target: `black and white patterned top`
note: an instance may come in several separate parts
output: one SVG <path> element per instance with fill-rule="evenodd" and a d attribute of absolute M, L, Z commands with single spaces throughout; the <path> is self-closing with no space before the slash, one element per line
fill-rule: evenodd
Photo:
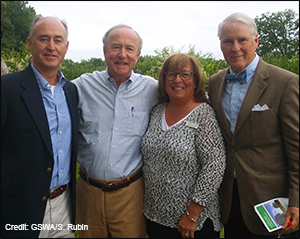
<path fill-rule="evenodd" d="M 166 103 L 161 103 L 153 108 L 148 129 L 142 140 L 141 147 L 144 158 L 145 173 L 144 176 L 145 183 L 144 212 L 145 217 L 150 220 L 167 227 L 177 228 L 182 216 L 186 212 L 191 200 L 205 207 L 200 214 L 196 230 L 200 230 L 207 218 L 211 219 L 213 223 L 215 231 L 221 231 L 223 226 L 221 220 L 218 196 L 217 192 L 223 178 L 225 167 L 226 154 L 222 135 L 214 111 L 211 106 L 206 103 L 201 104 L 180 123 L 165 131 L 162 128 L 162 118 L 164 114 Z"/>

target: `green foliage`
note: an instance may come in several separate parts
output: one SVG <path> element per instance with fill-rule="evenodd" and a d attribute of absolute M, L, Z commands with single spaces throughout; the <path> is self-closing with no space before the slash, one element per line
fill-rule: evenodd
<path fill-rule="evenodd" d="M 174 53 L 183 53 L 194 56 L 199 59 L 199 62 L 202 68 L 202 73 L 204 77 L 207 86 L 208 78 L 213 74 L 217 72 L 220 67 L 229 67 L 225 60 L 217 60 L 213 58 L 211 53 L 203 55 L 202 56 L 202 52 L 195 52 L 195 46 L 189 45 L 188 52 L 182 52 L 183 46 L 175 52 L 174 48 L 172 46 L 166 47 L 160 50 L 158 49 L 155 50 L 156 56 L 144 56 L 146 57 L 141 56 L 136 65 L 134 70 L 142 70 L 143 74 L 151 76 L 158 80 L 158 75 L 162 65 L 166 58 L 170 55 Z"/>
<path fill-rule="evenodd" d="M 73 61 L 69 59 L 65 59 L 62 63 L 60 67 L 64 75 L 68 80 L 72 80 L 78 77 L 84 73 L 91 73 L 94 71 L 102 71 L 106 69 L 106 62 L 104 61 L 100 58 L 92 58 L 88 61 L 82 59 L 80 63 L 76 62 L 73 62 Z"/>
<path fill-rule="evenodd" d="M 255 21 L 257 25 L 259 38 L 259 45 L 257 49 L 261 56 L 270 55 L 276 55 L 280 54 L 283 56 L 287 56 L 289 59 L 296 55 L 299 56 L 299 18 L 297 13 L 290 9 L 289 10 L 285 9 L 287 10 L 274 13 L 267 12 L 267 13 L 261 15 L 261 17 L 256 17 Z"/>
<path fill-rule="evenodd" d="M 19 71 L 25 68 L 28 64 L 28 60 L 31 55 L 31 53 L 28 48 L 26 43 L 20 42 L 20 44 L 19 51 L 15 51 L 13 48 L 9 53 L 5 53 L 7 52 L 1 50 L 1 60 L 3 60 L 6 64 L 8 68 L 10 73 L 12 72 Z"/>
<path fill-rule="evenodd" d="M 152 66 L 155 65 L 156 59 L 156 57 L 148 55 L 144 55 L 146 56 L 140 56 L 133 70 L 138 70 L 142 71 L 143 74 L 152 76 L 153 77 L 157 75 L 153 72 L 152 71 Z"/>
<path fill-rule="evenodd" d="M 211 52 L 199 57 L 201 64 L 202 64 L 203 72 L 202 71 L 205 80 L 208 80 L 209 77 L 217 72 L 219 68 L 224 68 L 228 67 L 228 65 L 225 60 L 220 60 L 222 59 L 217 60 L 213 58 Z"/>
<path fill-rule="evenodd" d="M 268 63 L 279 67 L 290 71 L 294 73 L 299 75 L 299 57 L 293 56 L 289 59 L 287 56 L 283 56 L 279 54 L 273 56 L 269 56 L 269 55 L 262 57 L 267 63 Z"/>
<path fill-rule="evenodd" d="M 22 51 L 22 43 L 25 43 L 27 38 L 29 34 L 29 26 L 31 22 L 34 18 L 36 14 L 34 8 L 25 6 L 29 3 L 26 1 L 1 1 L 1 50 L 9 54 L 12 49 L 15 51 Z"/>
<path fill-rule="evenodd" d="M 154 56 L 149 56 L 143 57 L 141 56 L 134 68 L 134 70 L 140 70 L 142 71 L 144 75 L 148 75 L 154 77 L 152 78 L 158 79 L 158 75 L 161 67 L 164 61 L 170 54 L 174 53 L 174 50 L 172 46 L 167 46 L 169 47 L 165 47 L 161 50 L 156 49 L 154 52 L 157 54 Z"/>

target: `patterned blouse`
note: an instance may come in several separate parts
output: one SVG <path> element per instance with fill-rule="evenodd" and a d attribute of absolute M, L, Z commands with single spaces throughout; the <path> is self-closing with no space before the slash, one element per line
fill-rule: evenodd
<path fill-rule="evenodd" d="M 223 139 L 215 114 L 211 106 L 206 103 L 201 104 L 180 123 L 165 131 L 162 128 L 162 118 L 164 114 L 166 103 L 161 103 L 153 108 L 148 129 L 142 140 L 141 147 L 144 158 L 145 173 L 144 176 L 145 183 L 144 214 L 146 218 L 161 225 L 173 228 L 177 228 L 181 218 L 188 208 L 191 200 L 205 207 L 200 214 L 196 230 L 200 230 L 207 218 L 211 219 L 213 223 L 215 231 L 222 231 L 222 225 L 217 191 L 224 176 L 226 155 Z"/>

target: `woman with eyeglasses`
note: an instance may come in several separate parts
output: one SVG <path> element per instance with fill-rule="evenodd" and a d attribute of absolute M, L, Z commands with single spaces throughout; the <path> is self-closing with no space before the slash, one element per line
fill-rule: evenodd
<path fill-rule="evenodd" d="M 187 54 L 177 53 L 169 56 L 163 64 L 159 74 L 159 96 L 160 104 L 156 105 L 152 110 L 150 122 L 147 131 L 142 139 L 141 148 L 144 158 L 145 173 L 144 178 L 145 182 L 144 213 L 147 220 L 147 233 L 150 238 L 219 238 L 219 234 L 222 229 L 217 191 L 221 183 L 225 169 L 225 148 L 222 135 L 213 109 L 207 102 L 204 79 L 202 75 L 198 59 Z"/>

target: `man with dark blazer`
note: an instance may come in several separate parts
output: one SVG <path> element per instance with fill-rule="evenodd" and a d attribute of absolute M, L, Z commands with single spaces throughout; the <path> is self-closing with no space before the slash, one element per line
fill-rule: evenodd
<path fill-rule="evenodd" d="M 234 13 L 220 23 L 218 33 L 222 52 L 226 61 L 230 67 L 211 76 L 208 82 L 209 100 L 215 111 L 221 127 L 225 142 L 227 153 L 227 162 L 225 175 L 219 191 L 221 214 L 224 225 L 226 238 L 266 238 L 266 234 L 273 238 L 277 238 L 278 233 L 289 234 L 289 238 L 299 237 L 299 76 L 283 69 L 266 63 L 255 53 L 258 43 L 258 36 L 255 22 L 250 17 L 240 13 Z M 283 225 L 282 230 L 269 233 L 254 210 L 254 205 L 279 197 L 289 198 L 288 207 Z M 292 225 L 288 225 L 291 220 Z"/>
<path fill-rule="evenodd" d="M 78 97 L 75 85 L 65 78 L 59 68 L 68 48 L 68 29 L 65 22 L 53 17 L 37 17 L 30 25 L 30 34 L 27 40 L 28 46 L 33 56 L 33 62 L 25 70 L 1 76 L 1 234 L 1 238 L 10 237 L 14 238 L 23 237 L 29 238 L 40 237 L 74 237 L 74 232 L 67 226 L 75 225 L 75 199 L 76 165 L 78 133 L 78 116 L 77 109 Z M 46 225 L 50 226 L 49 230 L 44 230 Z"/>

